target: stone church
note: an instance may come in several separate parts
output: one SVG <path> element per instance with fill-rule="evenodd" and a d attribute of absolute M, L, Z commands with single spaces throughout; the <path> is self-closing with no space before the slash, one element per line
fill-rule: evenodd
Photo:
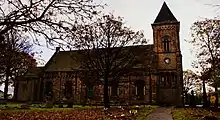
<path fill-rule="evenodd" d="M 114 101 L 114 103 L 143 104 L 159 104 L 182 105 L 183 100 L 182 95 L 183 84 L 182 75 L 182 57 L 180 49 L 180 42 L 179 37 L 180 23 L 172 13 L 165 2 L 164 2 L 160 11 L 152 25 L 153 33 L 153 45 L 128 46 L 130 47 L 134 47 L 137 52 L 145 54 L 137 55 L 144 61 L 148 53 L 152 53 L 151 64 L 149 64 L 151 69 L 143 67 L 133 67 L 131 74 L 121 77 L 120 81 L 118 84 L 117 88 L 109 85 L 109 94 L 110 102 Z M 103 103 L 103 83 L 99 82 L 89 89 L 82 81 L 80 75 L 80 64 L 72 59 L 70 55 L 79 56 L 77 50 L 73 51 L 62 51 L 58 48 L 44 67 L 30 68 L 26 74 L 18 79 L 15 86 L 14 100 L 21 101 L 40 102 L 45 100 L 49 95 L 54 102 L 69 100 L 75 104 L 82 104 L 86 102 L 95 103 L 93 104 Z M 112 90 L 117 91 L 116 97 L 112 97 Z"/>

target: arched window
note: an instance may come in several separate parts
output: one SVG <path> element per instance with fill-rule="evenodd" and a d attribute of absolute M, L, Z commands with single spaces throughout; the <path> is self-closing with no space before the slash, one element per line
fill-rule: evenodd
<path fill-rule="evenodd" d="M 87 90 L 88 88 L 88 98 L 91 98 L 89 99 L 93 98 L 93 86 L 88 86 Z"/>
<path fill-rule="evenodd" d="M 164 73 L 162 73 L 161 76 L 160 86 L 162 87 L 169 88 L 170 87 L 170 83 L 171 79 L 170 79 L 171 77 L 170 73 L 166 72 Z"/>
<path fill-rule="evenodd" d="M 118 95 L 119 91 L 118 85 L 114 80 L 111 85 L 111 95 L 114 96 L 120 95 L 119 94 Z"/>
<path fill-rule="evenodd" d="M 50 96 L 51 98 L 52 94 L 52 88 L 53 86 L 52 81 L 47 81 L 45 85 L 45 92 L 46 96 Z"/>
<path fill-rule="evenodd" d="M 145 87 L 145 81 L 143 80 L 137 80 L 135 83 L 136 93 L 136 97 L 137 95 L 138 100 L 144 100 L 145 90 L 144 91 Z"/>
<path fill-rule="evenodd" d="M 170 50 L 170 41 L 169 36 L 165 35 L 162 39 L 164 50 L 164 52 L 169 52 Z"/>
<path fill-rule="evenodd" d="M 71 81 L 67 81 L 65 84 L 65 97 L 68 99 L 72 97 L 72 89 L 73 83 Z"/>
<path fill-rule="evenodd" d="M 174 73 L 172 73 L 172 83 L 171 87 L 174 88 L 176 88 L 177 80 L 177 75 Z"/>

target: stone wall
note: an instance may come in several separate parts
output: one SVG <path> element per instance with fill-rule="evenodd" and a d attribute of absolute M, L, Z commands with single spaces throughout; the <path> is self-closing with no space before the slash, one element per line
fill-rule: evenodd
<path fill-rule="evenodd" d="M 65 100 L 65 93 L 64 95 L 65 89 L 65 84 L 67 81 L 71 81 L 72 83 L 72 96 L 69 100 L 74 102 L 74 103 L 78 104 L 82 103 L 85 95 L 85 86 L 83 85 L 81 80 L 77 77 L 77 73 L 71 72 L 57 72 L 57 74 L 53 76 L 53 74 L 50 79 L 45 80 L 45 82 L 51 80 L 53 84 L 53 101 L 57 101 L 58 102 L 64 100 Z M 49 74 L 51 74 L 50 72 Z"/>
<path fill-rule="evenodd" d="M 87 94 L 87 89 L 85 85 L 82 82 L 78 76 L 77 78 L 77 73 L 60 72 L 53 75 L 50 74 L 53 74 L 48 72 L 46 76 L 51 75 L 52 76 L 51 79 L 46 79 L 45 82 L 51 80 L 53 83 L 53 101 L 57 101 L 58 102 L 64 99 L 65 97 L 64 93 L 65 89 L 65 82 L 70 80 L 73 84 L 72 89 L 72 98 L 68 99 L 71 100 L 73 103 L 78 104 L 83 104 L 85 101 L 95 103 L 103 103 L 104 91 L 104 85 L 102 84 L 96 84 L 93 88 L 93 95 L 92 99 L 88 100 L 86 97 L 88 93 Z M 117 91 L 118 97 L 117 95 L 117 102 L 120 103 L 146 103 L 146 104 L 150 102 L 150 95 L 153 95 L 152 96 L 152 102 L 155 101 L 155 94 L 154 94 L 156 89 L 155 82 L 155 78 L 152 74 L 151 76 L 151 80 L 152 80 L 151 84 L 152 86 L 151 88 L 153 93 L 151 94 L 150 93 L 150 76 L 135 76 L 125 77 L 120 80 L 121 81 L 118 85 Z M 144 99 L 140 101 L 137 97 L 137 87 L 134 83 L 138 80 L 142 80 L 146 83 L 143 90 L 144 94 Z M 109 95 L 110 101 L 116 101 L 115 99 L 116 98 L 111 95 L 112 88 L 113 87 L 109 86 Z"/>

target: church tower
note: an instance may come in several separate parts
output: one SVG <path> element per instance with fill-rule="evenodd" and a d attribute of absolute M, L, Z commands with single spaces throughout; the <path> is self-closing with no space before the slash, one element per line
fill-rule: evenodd
<path fill-rule="evenodd" d="M 170 10 L 165 2 L 164 2 L 162 7 L 152 26 L 153 30 L 154 50 L 157 56 L 156 61 L 156 66 L 157 72 L 156 74 L 157 78 L 157 82 L 156 80 L 157 85 L 156 102 L 159 104 L 178 105 L 182 105 L 182 99 L 183 101 L 182 94 L 183 85 L 182 80 L 182 57 L 180 49 L 180 42 L 179 37 L 180 23 L 175 17 Z"/>

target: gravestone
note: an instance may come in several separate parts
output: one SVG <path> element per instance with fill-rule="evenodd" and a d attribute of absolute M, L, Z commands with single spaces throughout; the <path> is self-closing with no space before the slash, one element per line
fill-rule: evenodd
<path fill-rule="evenodd" d="M 47 101 L 46 104 L 46 106 L 44 107 L 49 108 L 53 108 L 53 102 L 51 101 Z"/>

